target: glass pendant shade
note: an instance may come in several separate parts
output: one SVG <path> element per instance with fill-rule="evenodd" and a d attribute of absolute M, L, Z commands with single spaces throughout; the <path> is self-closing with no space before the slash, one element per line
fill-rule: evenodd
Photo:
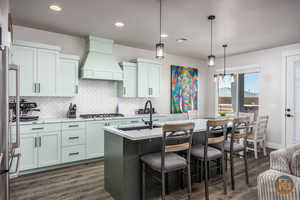
<path fill-rule="evenodd" d="M 208 56 L 208 66 L 210 67 L 215 66 L 215 58 L 217 58 L 213 55 L 209 55 L 211 56 Z"/>
<path fill-rule="evenodd" d="M 164 44 L 162 43 L 157 43 L 156 46 L 156 58 L 161 59 L 165 58 L 164 57 Z"/>

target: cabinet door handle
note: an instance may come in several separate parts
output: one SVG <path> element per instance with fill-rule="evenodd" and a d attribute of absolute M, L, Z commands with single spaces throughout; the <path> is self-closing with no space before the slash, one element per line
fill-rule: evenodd
<path fill-rule="evenodd" d="M 126 87 L 123 87 L 123 95 L 126 95 Z"/>
<path fill-rule="evenodd" d="M 76 85 L 75 88 L 75 93 L 78 94 L 78 85 Z"/>
<path fill-rule="evenodd" d="M 38 140 L 37 142 L 38 138 L 36 136 L 34 139 L 34 146 L 35 148 L 38 147 Z"/>
<path fill-rule="evenodd" d="M 80 138 L 77 136 L 75 137 L 69 137 L 69 140 L 73 140 L 78 139 Z"/>
<path fill-rule="evenodd" d="M 148 95 L 151 95 L 151 92 L 149 87 L 148 91 Z"/>
<path fill-rule="evenodd" d="M 79 127 L 79 125 L 69 125 L 68 127 L 70 128 Z"/>
<path fill-rule="evenodd" d="M 38 84 L 34 83 L 33 88 L 34 91 L 32 92 L 37 93 L 37 85 Z"/>
<path fill-rule="evenodd" d="M 43 130 L 45 128 L 43 127 L 35 127 L 37 128 L 32 128 L 32 130 Z"/>
<path fill-rule="evenodd" d="M 73 153 L 69 153 L 69 156 L 72 156 L 79 155 L 79 152 L 75 152 Z"/>
<path fill-rule="evenodd" d="M 42 145 L 41 135 L 39 138 L 39 147 L 43 146 Z"/>

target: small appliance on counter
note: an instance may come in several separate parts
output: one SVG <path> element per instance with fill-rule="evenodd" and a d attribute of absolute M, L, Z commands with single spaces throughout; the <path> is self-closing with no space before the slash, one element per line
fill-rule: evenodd
<path fill-rule="evenodd" d="M 150 112 L 150 108 L 145 108 L 147 109 L 138 109 L 136 110 L 136 114 L 141 115 L 145 114 L 149 114 Z M 152 114 L 153 114 L 157 113 L 155 112 L 155 108 L 152 108 Z"/>
<path fill-rule="evenodd" d="M 71 118 L 72 119 L 76 118 L 77 107 L 76 104 L 72 104 L 72 102 L 69 107 L 69 109 L 67 113 L 67 118 Z"/>
<path fill-rule="evenodd" d="M 33 115 L 33 112 L 38 112 L 41 110 L 36 107 L 38 107 L 36 102 L 30 102 L 24 99 L 21 99 L 20 104 L 20 121 L 22 122 L 35 121 L 39 119 L 39 116 L 35 115 Z M 9 113 L 13 122 L 16 120 L 16 104 L 15 100 L 11 100 L 9 103 L 9 107 L 10 113 Z"/>

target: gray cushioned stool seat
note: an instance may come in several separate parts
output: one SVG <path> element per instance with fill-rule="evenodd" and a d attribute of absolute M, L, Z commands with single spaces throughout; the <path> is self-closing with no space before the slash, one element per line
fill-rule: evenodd
<path fill-rule="evenodd" d="M 187 167 L 187 162 L 185 158 L 175 153 L 166 153 L 165 156 L 165 168 L 166 172 L 176 171 Z M 157 171 L 161 172 L 161 154 L 160 152 L 158 153 L 154 153 L 145 155 L 141 157 L 141 160 L 153 169 Z"/>
<path fill-rule="evenodd" d="M 222 158 L 223 154 L 221 153 L 223 152 L 213 147 L 208 146 L 207 153 L 207 160 L 214 160 L 220 158 Z M 202 145 L 196 145 L 192 147 L 191 154 L 193 156 L 200 159 L 204 159 L 204 148 L 206 148 Z"/>
<path fill-rule="evenodd" d="M 240 152 L 244 150 L 244 146 L 240 144 L 236 143 L 233 143 L 233 152 Z M 226 141 L 228 140 L 224 141 L 224 149 L 226 152 L 230 152 L 230 141 Z M 221 145 L 223 144 L 218 143 L 220 144 L 214 144 L 210 146 L 212 146 L 218 149 L 221 149 Z"/>

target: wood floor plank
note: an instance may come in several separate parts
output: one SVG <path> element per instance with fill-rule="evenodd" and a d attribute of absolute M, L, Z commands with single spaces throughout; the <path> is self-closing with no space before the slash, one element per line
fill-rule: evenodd
<path fill-rule="evenodd" d="M 82 164 L 69 167 L 41 172 L 34 174 L 25 175 L 11 181 L 11 196 L 12 200 L 79 200 L 83 199 L 88 200 L 114 200 L 104 189 L 104 161 L 96 161 L 90 163 Z M 243 159 L 237 158 L 235 160 L 235 169 L 236 190 L 232 191 L 228 186 L 228 195 L 223 195 L 223 186 L 221 181 L 212 179 L 209 187 L 210 199 L 215 200 L 257 200 L 256 179 L 259 173 L 263 172 L 269 168 L 269 157 L 261 157 L 255 161 L 252 154 L 250 154 L 248 163 L 249 167 L 249 174 L 250 186 L 246 186 L 245 179 Z M 192 199 L 195 200 L 204 200 L 204 183 L 193 183 L 192 188 L 193 188 Z M 167 196 L 167 200 L 181 200 L 186 199 L 186 190 L 180 190 L 176 191 L 171 191 L 170 195 Z M 228 185 L 230 185 L 230 181 L 229 176 L 230 170 L 228 170 Z M 154 197 L 153 199 L 160 199 L 160 197 Z"/>

